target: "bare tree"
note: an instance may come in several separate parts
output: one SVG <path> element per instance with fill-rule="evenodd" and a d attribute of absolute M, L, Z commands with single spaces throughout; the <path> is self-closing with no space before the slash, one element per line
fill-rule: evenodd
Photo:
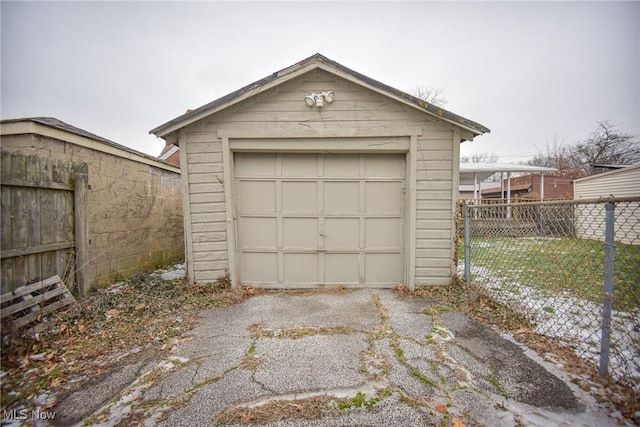
<path fill-rule="evenodd" d="M 408 93 L 429 103 L 440 107 L 444 107 L 448 103 L 444 97 L 443 89 L 433 86 L 417 86 L 412 90 L 408 92 Z"/>
<path fill-rule="evenodd" d="M 496 163 L 499 159 L 498 155 L 494 153 L 483 152 L 483 153 L 474 152 L 469 155 L 461 156 L 460 162 L 465 163 Z M 501 179 L 501 173 L 496 173 L 484 180 L 487 182 L 499 182 Z"/>
<path fill-rule="evenodd" d="M 469 155 L 461 156 L 460 161 L 463 163 L 495 163 L 499 160 L 499 156 L 494 153 L 483 152 L 483 153 L 474 152 Z"/>
<path fill-rule="evenodd" d="M 544 149 L 537 148 L 538 152 L 534 157 L 525 163 L 528 165 L 555 168 L 559 170 L 552 175 L 564 177 L 579 177 L 585 174 L 576 166 L 571 152 L 572 148 L 567 145 L 565 139 L 561 139 L 557 133 L 551 137 L 551 141 L 547 140 Z"/>
<path fill-rule="evenodd" d="M 604 164 L 627 165 L 635 164 L 640 162 L 640 144 L 633 135 L 620 130 L 617 124 L 606 121 L 600 121 L 595 131 L 590 134 L 588 138 L 575 144 L 571 149 L 571 156 L 576 166 L 587 175 L 596 174 L 596 168 L 593 164 Z"/>

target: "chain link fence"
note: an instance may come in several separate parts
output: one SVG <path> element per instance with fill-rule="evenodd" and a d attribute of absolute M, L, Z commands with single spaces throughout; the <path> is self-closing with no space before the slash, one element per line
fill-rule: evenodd
<path fill-rule="evenodd" d="M 464 268 L 465 280 L 471 285 L 481 287 L 498 302 L 505 304 L 526 317 L 534 324 L 536 333 L 559 339 L 581 357 L 594 363 L 602 376 L 610 376 L 640 391 L 640 197 L 604 201 L 574 201 L 481 205 L 466 204 L 462 206 L 464 245 L 459 251 L 459 266 Z"/>

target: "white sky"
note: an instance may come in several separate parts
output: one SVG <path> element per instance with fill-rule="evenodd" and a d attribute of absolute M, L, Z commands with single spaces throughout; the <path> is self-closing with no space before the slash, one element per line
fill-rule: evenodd
<path fill-rule="evenodd" d="M 418 86 L 440 86 L 448 102 L 446 109 L 489 127 L 492 132 L 462 145 L 462 153 L 495 152 L 504 163 L 527 159 L 555 135 L 569 143 L 586 138 L 600 120 L 616 121 L 622 130 L 640 136 L 640 2 L 580 2 L 562 3 L 482 2 L 464 3 L 452 2 L 370 3 L 360 2 L 236 3 L 206 2 L 185 3 L 153 2 L 1 2 L 1 118 L 50 116 L 141 151 L 157 156 L 165 143 L 147 131 L 184 113 L 319 52 L 338 63 L 401 90 L 409 91 Z"/>

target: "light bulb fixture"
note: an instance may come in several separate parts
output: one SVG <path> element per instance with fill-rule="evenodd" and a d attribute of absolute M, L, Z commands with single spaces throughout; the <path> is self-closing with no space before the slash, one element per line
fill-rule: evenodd
<path fill-rule="evenodd" d="M 322 108 L 324 105 L 324 101 L 328 104 L 332 103 L 334 99 L 334 91 L 326 91 L 318 94 L 314 93 L 305 97 L 304 100 L 307 106 L 312 107 Z"/>

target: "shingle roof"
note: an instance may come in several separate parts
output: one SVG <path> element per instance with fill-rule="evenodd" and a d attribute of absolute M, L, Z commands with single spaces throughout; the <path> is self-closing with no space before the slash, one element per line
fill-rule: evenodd
<path fill-rule="evenodd" d="M 317 53 L 302 61 L 239 89 L 229 94 L 200 107 L 190 111 L 164 124 L 152 129 L 149 133 L 162 137 L 203 117 L 225 108 L 241 98 L 244 99 L 243 95 L 259 93 L 268 84 L 277 82 L 278 79 L 283 79 L 295 72 L 306 67 L 322 66 L 330 71 L 333 69 L 352 76 L 366 86 L 377 89 L 396 99 L 404 101 L 416 108 L 427 113 L 466 129 L 477 135 L 491 132 L 487 127 L 458 115 L 404 92 L 387 85 L 348 68 Z"/>

